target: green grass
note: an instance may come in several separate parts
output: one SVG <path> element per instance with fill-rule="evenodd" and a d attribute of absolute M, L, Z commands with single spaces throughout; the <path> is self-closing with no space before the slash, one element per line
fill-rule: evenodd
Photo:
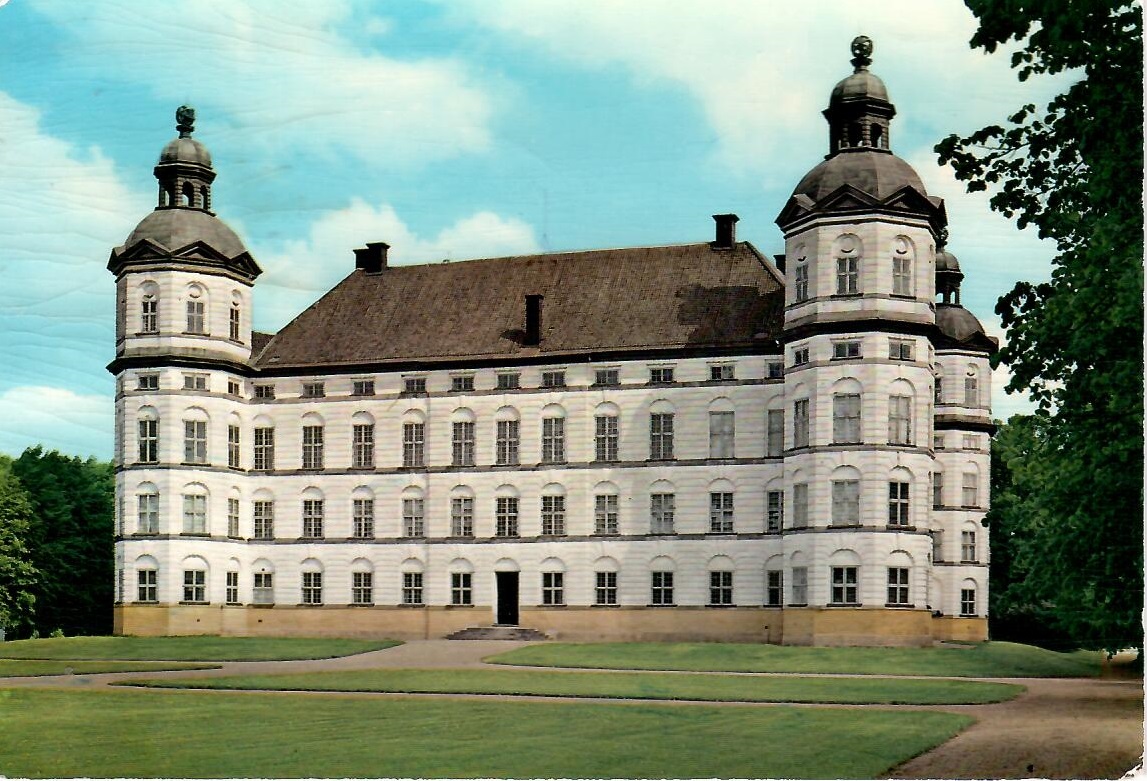
<path fill-rule="evenodd" d="M 87 674 L 121 672 L 144 672 L 166 670 L 187 670 L 216 668 L 218 665 L 189 663 L 121 661 L 36 660 L 22 660 L 0 659 L 0 677 L 41 676 L 64 675 L 70 672 L 76 674 Z"/>
<path fill-rule="evenodd" d="M 931 711 L 906 712 L 782 706 L 724 707 L 697 705 L 602 704 L 567 701 L 545 703 L 358 698 L 306 695 L 173 692 L 0 690 L 0 773 L 12 777 L 414 777 L 582 778 L 587 777 L 715 777 L 872 778 L 950 738 L 973 721 L 968 716 Z"/>
<path fill-rule="evenodd" d="M 242 661 L 259 661 L 330 658 L 396 646 L 399 641 L 319 638 L 251 638 L 210 636 L 144 637 L 101 636 L 96 637 L 45 638 L 0 643 L 0 658 L 22 659 L 89 660 Z"/>
<path fill-rule="evenodd" d="M 1103 653 L 1082 651 L 1066 654 L 1015 643 L 989 642 L 969 647 L 899 648 L 839 648 L 717 643 L 664 643 L 540 644 L 521 648 L 487 659 L 495 663 L 533 666 L 661 670 L 867 674 L 973 677 L 1075 677 L 1098 676 Z"/>
<path fill-rule="evenodd" d="M 696 674 L 504 670 L 368 670 L 357 671 L 134 681 L 130 684 L 164 688 L 260 689 L 274 690 L 500 694 L 712 701 L 874 704 L 968 704 L 998 702 L 1013 698 L 1024 690 L 1018 685 L 952 680 L 745 676 Z"/>

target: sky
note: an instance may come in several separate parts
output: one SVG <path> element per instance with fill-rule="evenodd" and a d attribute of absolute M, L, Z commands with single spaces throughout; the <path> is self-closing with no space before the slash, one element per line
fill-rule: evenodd
<path fill-rule="evenodd" d="M 875 41 L 872 71 L 882 78 L 898 111 L 890 132 L 891 149 L 914 166 L 931 194 L 946 198 L 953 251 L 965 272 L 963 301 L 995 336 L 1003 336 L 993 306 L 1019 280 L 1047 280 L 1054 247 L 989 210 L 986 194 L 969 195 L 930 150 L 941 138 L 1000 122 L 1026 102 L 1041 104 L 1067 86 L 1069 76 L 1017 82 L 1006 51 L 988 55 L 967 45 L 977 25 L 969 10 L 954 0 L 805 0 L 798 4 L 738 0 L 498 0 L 402 1 L 124 0 L 0 0 L 0 452 L 16 455 L 36 443 L 69 454 L 111 458 L 114 379 L 104 368 L 114 356 L 114 277 L 105 269 L 109 254 L 155 206 L 154 166 L 160 149 L 175 135 L 175 108 L 184 103 L 197 109 L 195 138 L 209 146 L 217 169 L 212 208 L 237 231 L 263 269 L 253 301 L 255 329 L 275 332 L 353 269 L 353 247 L 386 240 L 394 264 L 565 250 L 710 241 L 715 213 L 739 214 L 738 236 L 770 255 L 785 251 L 775 219 L 796 184 L 827 152 L 827 125 L 821 114 L 833 85 L 851 72 L 849 42 L 862 33 Z M 994 376 L 994 415 L 1001 418 L 1032 409 L 1024 397 L 1003 395 L 1006 371 Z"/>

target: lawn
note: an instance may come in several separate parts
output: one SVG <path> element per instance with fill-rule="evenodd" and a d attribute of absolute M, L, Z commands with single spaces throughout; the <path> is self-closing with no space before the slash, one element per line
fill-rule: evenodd
<path fill-rule="evenodd" d="M 207 669 L 218 666 L 207 664 L 160 662 L 118 661 L 36 660 L 8 659 L 0 659 L 0 677 L 65 675 L 70 673 L 83 674 L 122 672 L 145 672 L 150 671 Z"/>
<path fill-rule="evenodd" d="M 210 692 L 0 690 L 0 774 L 12 777 L 284 777 L 569 777 L 712 777 L 871 778 L 951 737 L 973 721 L 968 716 L 932 711 L 906 712 L 782 706 L 730 707 L 695 705 L 604 704 L 562 701 L 548 703 L 360 698 L 342 696 Z"/>
<path fill-rule="evenodd" d="M 974 677 L 1086 677 L 1099 675 L 1102 652 L 1059 653 L 1027 645 L 1003 642 L 988 642 L 969 647 L 899 648 L 829 647 L 804 647 L 755 644 L 707 643 L 667 643 L 537 644 L 497 655 L 487 660 L 496 663 L 528 666 L 663 670 L 867 674 Z"/>
<path fill-rule="evenodd" d="M 255 638 L 206 636 L 150 637 L 101 636 L 91 637 L 48 638 L 0 642 L 0 658 L 58 660 L 155 660 L 178 661 L 255 661 L 317 659 L 344 656 L 398 645 L 399 641 L 326 638 Z"/>
<path fill-rule="evenodd" d="M 134 685 L 168 688 L 258 689 L 305 691 L 331 691 L 500 694 L 650 699 L 857 704 L 972 704 L 1005 701 L 1024 691 L 1020 685 L 953 680 L 746 676 L 704 674 L 505 670 L 370 670 L 360 671 L 155 680 L 130 682 Z"/>

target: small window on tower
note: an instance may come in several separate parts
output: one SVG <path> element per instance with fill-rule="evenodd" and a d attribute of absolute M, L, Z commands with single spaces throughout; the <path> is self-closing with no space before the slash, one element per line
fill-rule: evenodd
<path fill-rule="evenodd" d="M 158 390 L 159 384 L 159 375 L 156 373 L 151 373 L 147 374 L 141 374 L 137 375 L 137 390 L 144 391 L 151 391 Z"/>

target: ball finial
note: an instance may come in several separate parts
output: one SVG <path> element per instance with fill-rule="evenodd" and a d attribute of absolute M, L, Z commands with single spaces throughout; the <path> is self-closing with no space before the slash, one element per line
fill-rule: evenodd
<path fill-rule="evenodd" d="M 184 105 L 176 109 L 177 129 L 181 138 L 185 138 L 190 137 L 194 129 L 195 115 L 195 110 L 191 107 Z"/>
<path fill-rule="evenodd" d="M 863 35 L 855 37 L 851 43 L 851 51 L 854 56 L 851 62 L 857 71 L 865 69 L 872 62 L 871 57 L 873 46 L 872 40 L 866 36 Z"/>

